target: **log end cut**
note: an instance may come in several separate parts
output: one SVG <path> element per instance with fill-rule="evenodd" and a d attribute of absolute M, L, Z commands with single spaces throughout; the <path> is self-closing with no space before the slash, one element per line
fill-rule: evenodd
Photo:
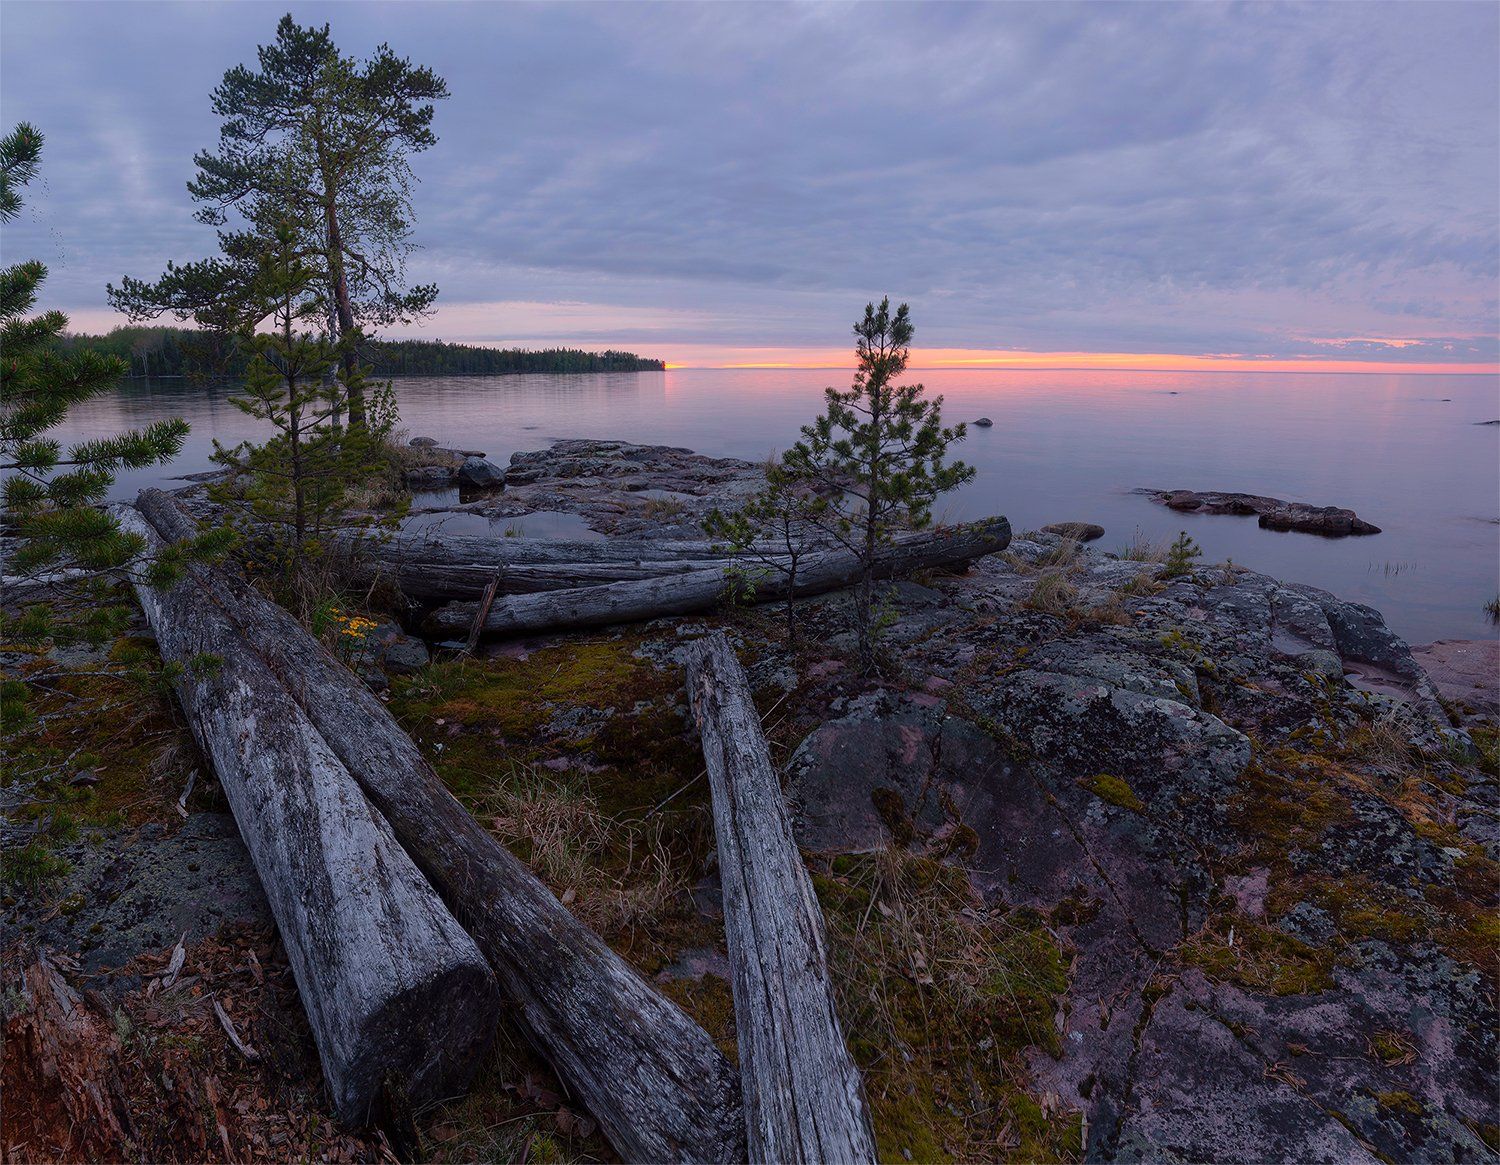
<path fill-rule="evenodd" d="M 341 1120 L 361 1126 L 379 1117 L 371 1106 L 388 1084 L 398 1086 L 414 1109 L 463 1093 L 492 1045 L 500 1003 L 498 990 L 488 963 L 473 949 L 472 955 L 457 947 L 449 964 L 417 984 L 389 996 L 365 1017 L 334 1101 Z"/>

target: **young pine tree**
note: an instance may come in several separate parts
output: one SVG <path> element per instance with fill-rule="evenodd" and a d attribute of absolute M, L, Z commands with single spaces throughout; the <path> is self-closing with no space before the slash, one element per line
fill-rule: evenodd
<path fill-rule="evenodd" d="M 2 505 L 18 536 L 4 566 L 6 575 L 32 576 L 64 568 L 78 591 L 65 617 L 55 605 L 34 605 L 4 628 L 9 639 L 82 638 L 101 643 L 118 632 L 129 610 L 106 596 L 113 579 L 141 551 L 139 540 L 121 531 L 116 521 L 102 509 L 117 470 L 141 468 L 171 460 L 179 451 L 189 428 L 180 418 L 158 422 L 143 429 L 74 444 L 65 451 L 50 431 L 63 421 L 71 408 L 109 391 L 129 369 L 124 361 L 84 350 L 62 351 L 56 343 L 68 325 L 67 317 L 55 310 L 27 318 L 47 273 L 42 262 L 28 261 L 0 270 L 0 473 L 4 477 Z M 0 140 L 0 222 L 15 219 L 22 205 L 21 190 L 37 173 L 44 137 L 25 122 Z"/>
<path fill-rule="evenodd" d="M 913 329 L 908 305 L 902 304 L 892 315 L 888 297 L 877 307 L 871 303 L 854 327 L 858 368 L 850 390 L 825 389 L 827 412 L 802 430 L 803 438 L 784 455 L 785 470 L 818 486 L 833 499 L 819 524 L 859 557 L 861 571 L 855 597 L 855 618 L 861 662 L 867 669 L 874 664 L 874 569 L 878 552 L 899 526 L 922 528 L 930 524 L 932 506 L 939 496 L 972 480 L 975 470 L 960 461 L 946 462 L 948 448 L 965 437 L 965 425 L 944 428 L 941 414 L 942 396 L 926 398 L 922 384 L 896 384 L 907 366 Z"/>

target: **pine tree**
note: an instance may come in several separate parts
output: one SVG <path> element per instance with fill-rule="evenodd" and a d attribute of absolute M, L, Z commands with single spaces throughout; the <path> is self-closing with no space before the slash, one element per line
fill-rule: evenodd
<path fill-rule="evenodd" d="M 364 62 L 339 53 L 328 26 L 302 28 L 288 14 L 279 23 L 275 42 L 258 50 L 258 71 L 241 66 L 230 69 L 212 95 L 213 111 L 222 119 L 217 151 L 201 151 L 194 159 L 199 171 L 188 187 L 200 221 L 217 228 L 222 256 L 173 267 L 153 284 L 128 277 L 108 289 L 112 305 L 134 319 L 155 318 L 169 311 L 206 327 L 232 330 L 243 324 L 236 311 L 257 277 L 266 242 L 289 217 L 295 226 L 299 257 L 318 273 L 330 337 L 344 342 L 340 358 L 348 380 L 350 422 L 357 428 L 364 420 L 364 404 L 354 373 L 359 361 L 354 345 L 359 329 L 414 319 L 428 312 L 438 292 L 433 284 L 405 288 L 405 259 L 410 250 L 413 176 L 408 159 L 437 142 L 431 128 L 435 101 L 448 97 L 446 83 L 431 70 L 398 57 L 384 43 Z M 244 221 L 239 229 L 227 229 L 232 211 Z"/>
<path fill-rule="evenodd" d="M 922 384 L 896 384 L 908 365 L 913 328 L 908 305 L 902 303 L 892 316 L 888 297 L 877 307 L 868 303 L 863 319 L 854 324 L 858 369 L 850 390 L 825 389 L 826 413 L 802 430 L 803 438 L 784 455 L 786 471 L 819 485 L 833 501 L 820 524 L 858 557 L 861 571 L 855 598 L 855 617 L 861 663 L 867 668 L 874 665 L 874 570 L 877 553 L 899 526 L 916 529 L 931 524 L 931 509 L 938 496 L 972 480 L 975 471 L 961 461 L 945 462 L 949 445 L 964 439 L 966 426 L 943 427 L 941 414 L 942 396 L 926 398 Z"/>
<path fill-rule="evenodd" d="M 258 275 L 246 294 L 274 325 L 270 330 L 244 333 L 239 343 L 251 355 L 242 391 L 229 399 L 238 409 L 271 425 L 272 435 L 263 443 L 244 442 L 230 449 L 216 444 L 213 459 L 231 469 L 230 480 L 210 488 L 211 497 L 244 512 L 257 568 L 272 567 L 288 599 L 302 606 L 317 587 L 307 587 L 309 567 L 324 557 L 324 539 L 331 526 L 343 519 L 349 492 L 389 469 L 383 446 L 396 419 L 388 384 L 375 394 L 371 422 L 355 430 L 340 423 L 353 395 L 366 392 L 365 369 L 356 362 L 329 376 L 346 349 L 362 339 L 357 331 L 336 342 L 305 324 L 321 325 L 326 318 L 317 271 L 300 258 L 294 225 L 285 222 L 278 228 L 275 249 L 263 256 Z"/>
<path fill-rule="evenodd" d="M 180 419 L 159 421 L 144 429 L 75 444 L 66 450 L 48 432 L 62 422 L 71 408 L 109 391 L 129 370 L 126 361 L 84 350 L 65 351 L 56 344 L 69 323 L 64 313 L 52 311 L 28 318 L 47 271 L 42 262 L 28 261 L 0 270 L 0 472 L 4 472 L 3 503 L 19 538 L 5 566 L 7 574 L 36 575 L 59 567 L 74 571 L 78 586 L 96 589 L 96 601 L 71 604 L 77 612 L 65 620 L 47 606 L 36 606 L 6 627 L 8 636 L 36 639 L 79 635 L 100 642 L 115 634 L 126 618 L 126 608 L 105 598 L 108 577 L 126 566 L 141 550 L 138 539 L 121 531 L 116 521 L 99 506 L 107 497 L 116 471 L 165 463 L 178 454 L 189 427 Z M 37 173 L 44 138 L 32 125 L 22 123 L 0 141 L 0 221 L 14 220 L 22 204 L 21 190 Z"/>

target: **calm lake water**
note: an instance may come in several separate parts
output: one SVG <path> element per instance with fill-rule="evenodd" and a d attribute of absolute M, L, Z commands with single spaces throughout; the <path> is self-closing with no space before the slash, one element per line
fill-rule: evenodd
<path fill-rule="evenodd" d="M 1002 512 L 1019 531 L 1063 520 L 1093 521 L 1107 528 L 1102 547 L 1119 549 L 1136 533 L 1167 541 L 1184 528 L 1203 546 L 1208 561 L 1228 559 L 1283 578 L 1310 583 L 1382 609 L 1393 627 L 1413 643 L 1496 635 L 1483 607 L 1500 591 L 1500 427 L 1477 424 L 1500 416 L 1500 378 L 1455 376 L 943 371 L 912 373 L 947 399 L 946 420 L 993 419 L 993 428 L 974 428 L 957 452 L 979 470 L 975 482 L 944 503 L 939 515 L 953 521 Z M 485 450 L 495 462 L 562 437 L 595 437 L 686 446 L 709 455 L 761 459 L 795 440 L 799 427 L 820 411 L 823 386 L 848 383 L 846 374 L 825 370 L 675 370 L 662 373 L 403 379 L 396 383 L 403 423 L 410 435 L 431 435 L 445 445 Z M 122 474 L 116 493 L 130 499 L 139 487 L 207 468 L 213 438 L 229 444 L 258 435 L 258 424 L 229 405 L 226 391 L 160 382 L 133 386 L 73 412 L 64 440 L 100 435 L 174 414 L 190 420 L 193 431 L 182 457 L 166 470 Z M 1313 503 L 1347 506 L 1384 529 L 1380 535 L 1337 540 L 1261 530 L 1252 518 L 1181 515 L 1128 491 L 1140 486 L 1245 491 Z"/>

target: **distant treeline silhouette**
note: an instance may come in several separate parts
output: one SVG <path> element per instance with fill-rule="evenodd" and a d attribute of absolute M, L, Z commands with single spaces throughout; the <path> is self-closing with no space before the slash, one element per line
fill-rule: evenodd
<path fill-rule="evenodd" d="M 621 351 L 590 352 L 577 349 L 501 349 L 423 340 L 374 340 L 366 344 L 361 353 L 363 361 L 373 367 L 374 375 L 496 375 L 539 372 L 578 373 L 664 370 L 664 362 Z M 232 335 L 196 329 L 158 326 L 123 326 L 102 335 L 68 334 L 57 339 L 56 346 L 67 351 L 89 350 L 128 360 L 133 377 L 237 378 L 244 374 L 249 357 Z"/>

